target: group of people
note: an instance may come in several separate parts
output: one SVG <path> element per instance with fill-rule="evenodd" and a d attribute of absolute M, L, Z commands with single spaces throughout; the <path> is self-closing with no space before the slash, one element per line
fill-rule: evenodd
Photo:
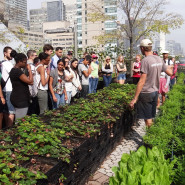
<path fill-rule="evenodd" d="M 73 58 L 73 53 L 69 50 L 66 56 L 63 56 L 63 48 L 59 47 L 56 48 L 54 56 L 52 56 L 54 48 L 48 44 L 43 47 L 43 51 L 38 56 L 36 50 L 29 50 L 26 55 L 22 53 L 18 53 L 10 47 L 5 47 L 3 51 L 4 55 L 4 59 L 0 64 L 0 79 L 1 83 L 0 88 L 0 130 L 2 127 L 2 122 L 3 116 L 7 128 L 13 125 L 14 120 L 24 117 L 25 115 L 38 114 L 43 114 L 50 106 L 50 109 L 55 109 L 62 105 L 69 104 L 76 98 L 81 97 L 86 98 L 89 93 L 96 93 L 100 70 L 102 74 L 105 88 L 112 82 L 113 65 L 109 56 L 106 57 L 101 69 L 100 68 L 97 55 L 93 52 L 89 54 L 84 52 L 84 56 L 79 62 L 77 58 Z M 126 67 L 123 56 L 118 57 L 117 68 L 119 71 L 118 80 L 122 85 L 126 78 Z"/>
<path fill-rule="evenodd" d="M 43 114 L 50 106 L 50 109 L 55 109 L 62 105 L 69 104 L 76 98 L 81 97 L 86 98 L 89 93 L 96 93 L 99 77 L 100 70 L 102 75 L 105 88 L 111 83 L 113 71 L 117 71 L 117 79 L 118 83 L 125 84 L 127 68 L 122 55 L 118 57 L 115 70 L 109 56 L 105 56 L 105 60 L 100 67 L 98 60 L 98 56 L 93 52 L 89 54 L 86 52 L 81 60 L 73 58 L 73 54 L 70 50 L 65 57 L 63 54 L 63 48 L 59 47 L 56 48 L 54 56 L 52 56 L 54 48 L 48 44 L 43 47 L 43 51 L 37 57 L 37 52 L 34 50 L 29 50 L 26 55 L 22 53 L 18 53 L 10 47 L 5 47 L 3 51 L 4 55 L 4 59 L 0 64 L 0 129 L 2 128 L 2 122 L 3 116 L 7 127 L 12 127 L 14 120 L 24 117 L 25 115 L 38 114 Z M 168 58 L 167 52 L 163 54 L 164 61 L 153 53 L 151 45 L 147 45 L 152 41 L 144 40 L 141 44 L 141 48 L 142 54 L 146 56 L 141 63 L 141 55 L 137 55 L 132 67 L 133 75 L 133 83 L 138 84 L 135 97 L 131 104 L 131 108 L 139 98 L 138 104 L 139 109 L 138 110 L 139 117 L 148 120 L 156 114 L 153 106 L 157 105 L 156 98 L 160 92 L 161 93 L 163 102 L 168 88 L 169 83 L 174 84 L 175 74 L 177 70 L 177 66 L 173 64 L 173 72 L 170 80 L 171 73 L 168 67 L 172 65 L 174 59 L 170 60 Z M 151 119 L 145 123 L 151 126 Z"/>

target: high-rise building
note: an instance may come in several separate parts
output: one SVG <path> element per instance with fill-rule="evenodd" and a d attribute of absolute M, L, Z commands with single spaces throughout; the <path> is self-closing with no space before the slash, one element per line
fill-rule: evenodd
<path fill-rule="evenodd" d="M 12 22 L 21 24 L 24 28 L 27 28 L 27 0 L 4 0 L 5 2 L 5 18 L 9 23 L 9 21 Z"/>
<path fill-rule="evenodd" d="M 76 19 L 76 15 L 77 11 L 76 4 L 65 4 L 66 8 L 66 21 L 69 21 L 70 22 L 70 26 L 74 28 L 74 24 Z"/>
<path fill-rule="evenodd" d="M 166 49 L 169 51 L 170 55 L 183 55 L 183 50 L 180 43 L 175 42 L 177 41 L 172 40 L 168 40 L 166 43 Z"/>
<path fill-rule="evenodd" d="M 38 32 L 42 32 L 43 30 L 43 22 L 47 22 L 47 8 L 46 4 L 42 3 L 41 9 L 34 9 L 30 10 L 30 31 Z"/>
<path fill-rule="evenodd" d="M 77 24 L 78 48 L 85 48 L 89 46 L 92 46 L 97 45 L 97 40 L 94 38 L 97 36 L 103 35 L 103 34 L 112 32 L 112 31 L 117 29 L 117 22 L 116 24 L 117 16 L 117 0 L 77 0 Z M 94 22 L 90 22 L 88 19 L 88 15 L 94 12 L 94 10 L 95 10 L 100 13 L 102 12 L 105 16 L 106 15 L 112 16 L 111 20 L 105 20 L 107 21 L 99 20 L 98 20 Z M 112 42 L 107 45 L 116 45 L 117 43 L 116 42 Z M 107 46 L 101 46 L 103 48 Z"/>
<path fill-rule="evenodd" d="M 43 2 L 40 9 L 34 9 L 30 10 L 30 30 L 33 31 L 38 32 L 42 32 L 43 30 L 43 23 L 46 22 L 60 21 L 64 21 L 66 19 L 65 10 L 65 6 L 61 0 L 49 0 L 51 1 Z"/>
<path fill-rule="evenodd" d="M 59 21 L 64 21 L 66 19 L 65 14 L 65 6 L 63 2 L 61 1 L 63 0 L 51 0 L 53 1 L 48 1 L 47 4 L 47 20 L 48 22 Z"/>

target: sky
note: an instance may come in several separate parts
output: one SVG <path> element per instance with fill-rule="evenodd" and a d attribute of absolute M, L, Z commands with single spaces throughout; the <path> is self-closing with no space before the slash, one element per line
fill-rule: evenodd
<path fill-rule="evenodd" d="M 172 33 L 166 36 L 166 40 L 174 40 L 179 43 L 181 43 L 181 45 L 184 49 L 185 52 L 185 24 L 179 29 L 170 31 Z M 177 13 L 183 15 L 183 16 L 185 20 L 185 13 L 184 15 L 185 5 L 185 1 L 183 0 L 169 0 L 169 4 L 165 7 L 167 7 L 167 11 Z M 43 0 L 27 0 L 28 4 L 28 10 L 32 9 L 36 9 L 41 7 L 41 2 L 45 1 Z M 76 0 L 63 0 L 65 4 L 65 2 L 74 1 L 75 4 Z"/>

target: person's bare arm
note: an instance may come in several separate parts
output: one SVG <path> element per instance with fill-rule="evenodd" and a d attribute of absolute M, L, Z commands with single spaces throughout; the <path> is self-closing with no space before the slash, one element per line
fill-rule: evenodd
<path fill-rule="evenodd" d="M 148 74 L 143 74 L 145 73 L 141 74 L 141 76 L 139 82 L 138 82 L 136 90 L 135 95 L 133 99 L 130 103 L 130 107 L 133 108 L 134 108 L 134 105 L 137 101 L 140 93 L 146 81 L 147 75 Z"/>
<path fill-rule="evenodd" d="M 24 74 L 23 74 L 19 77 L 21 81 L 22 81 L 28 84 L 29 85 L 33 85 L 33 77 L 30 65 L 27 65 L 28 73 L 29 71 L 29 76 L 28 77 Z"/>
<path fill-rule="evenodd" d="M 169 65 L 166 70 L 165 73 L 170 76 L 174 75 L 173 74 L 173 66 Z"/>
<path fill-rule="evenodd" d="M 125 71 L 125 69 L 121 69 L 117 63 L 116 66 L 119 72 L 124 71 Z"/>
<path fill-rule="evenodd" d="M 89 67 L 87 71 L 82 71 L 82 72 L 86 78 L 87 77 L 91 74 L 91 67 Z"/>
<path fill-rule="evenodd" d="M 64 93 L 66 102 L 68 99 L 66 89 L 67 88 L 64 88 Z"/>
<path fill-rule="evenodd" d="M 50 91 L 54 102 L 57 102 L 57 99 L 54 92 L 52 84 L 53 84 L 53 77 L 50 76 L 49 81 L 49 89 Z"/>
<path fill-rule="evenodd" d="M 2 104 L 5 104 L 5 101 L 2 90 L 1 85 L 0 86 L 0 97 Z"/>
<path fill-rule="evenodd" d="M 42 66 L 37 69 L 41 77 L 41 82 L 42 86 L 44 86 L 48 83 L 49 79 L 49 74 L 47 74 L 47 78 L 45 78 L 45 70 L 43 66 Z"/>

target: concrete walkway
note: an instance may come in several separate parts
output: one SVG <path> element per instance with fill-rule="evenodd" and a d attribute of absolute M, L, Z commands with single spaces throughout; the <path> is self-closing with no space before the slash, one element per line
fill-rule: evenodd
<path fill-rule="evenodd" d="M 146 129 L 144 120 L 139 120 L 137 126 L 132 126 L 133 130 L 125 136 L 118 146 L 114 149 L 114 150 L 105 160 L 98 170 L 90 177 L 88 183 L 87 181 L 86 185 L 108 185 L 109 183 L 109 177 L 113 176 L 114 174 L 111 169 L 115 166 L 118 166 L 118 163 L 121 159 L 123 153 L 130 153 L 130 151 L 136 151 L 141 144 L 142 146 L 142 138 L 145 134 L 146 133 Z"/>

